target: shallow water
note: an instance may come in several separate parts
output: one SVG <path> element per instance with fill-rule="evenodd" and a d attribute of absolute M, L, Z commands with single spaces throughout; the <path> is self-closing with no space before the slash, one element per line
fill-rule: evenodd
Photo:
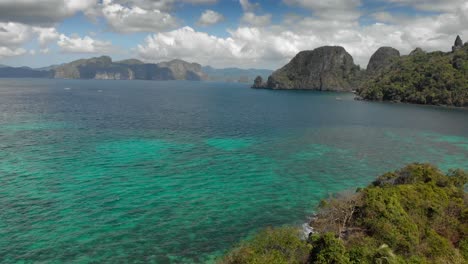
<path fill-rule="evenodd" d="M 2 79 L 0 83 L 0 182 L 0 261 L 4 263 L 27 262 L 87 263 L 92 262 L 193 263 L 208 262 L 239 241 L 261 228 L 286 224 L 301 225 L 312 213 L 319 200 L 334 192 L 366 185 L 379 174 L 415 161 L 436 163 L 444 170 L 451 168 L 468 168 L 468 110 L 354 101 L 352 95 L 295 91 L 252 90 L 241 84 L 182 82 L 44 80 L 24 80 Z"/>

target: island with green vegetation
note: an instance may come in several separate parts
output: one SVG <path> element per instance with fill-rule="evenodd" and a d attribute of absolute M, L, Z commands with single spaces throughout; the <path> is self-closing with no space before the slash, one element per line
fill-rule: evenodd
<path fill-rule="evenodd" d="M 253 81 L 256 75 L 267 76 L 273 71 L 262 69 L 248 69 L 230 68 L 220 69 L 176 59 L 165 62 L 153 63 L 147 63 L 137 59 L 127 59 L 114 62 L 110 56 L 101 56 L 85 59 L 81 59 L 66 63 L 39 68 L 34 69 L 29 67 L 12 67 L 4 65 L 0 65 L 0 78 L 40 78 L 63 79 L 88 79 L 111 80 L 146 80 L 163 81 L 176 80 L 199 81 L 215 81 L 247 83 Z"/>
<path fill-rule="evenodd" d="M 321 47 L 311 51 L 301 51 L 287 64 L 270 75 L 266 81 L 259 75 L 255 80 L 252 88 L 287 90 L 293 89 L 327 91 L 350 92 L 355 90 L 357 94 L 356 98 L 361 100 L 397 102 L 464 107 L 468 106 L 468 43 L 464 43 L 458 35 L 451 52 L 426 52 L 419 48 L 405 56 L 401 56 L 399 51 L 391 47 L 380 47 L 371 57 L 366 70 L 361 70 L 359 66 L 354 64 L 352 56 L 342 47 L 336 46 Z"/>
<path fill-rule="evenodd" d="M 361 99 L 370 100 L 400 102 L 422 104 L 455 106 L 464 107 L 468 106 L 468 43 L 463 44 L 459 36 L 455 43 L 451 52 L 439 52 L 441 51 L 427 53 L 418 48 L 407 56 L 398 57 L 394 57 L 390 64 L 374 74 L 362 82 L 357 92 Z"/>
<path fill-rule="evenodd" d="M 329 263 L 389 263 L 468 263 L 468 196 L 465 190 L 468 179 L 468 173 L 462 170 L 454 170 L 444 173 L 432 165 L 414 163 L 394 172 L 386 173 L 379 177 L 370 185 L 352 192 L 336 195 L 321 202 L 316 214 L 310 224 L 313 230 L 305 240 L 300 229 L 292 227 L 270 228 L 259 233 L 251 239 L 240 244 L 225 255 L 219 262 L 224 264 L 245 263 L 318 263 L 322 264 Z"/>

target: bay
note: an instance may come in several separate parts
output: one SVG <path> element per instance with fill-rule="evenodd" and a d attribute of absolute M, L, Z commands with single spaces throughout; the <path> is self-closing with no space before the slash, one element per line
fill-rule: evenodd
<path fill-rule="evenodd" d="M 426 106 L 355 101 L 352 94 L 288 91 L 252 90 L 247 84 L 173 81 L 169 82 L 23 79 L 0 79 L 0 259 L 1 263 L 30 262 L 81 263 L 99 262 L 166 263 L 204 263 L 212 261 L 226 250 L 258 230 L 269 226 L 300 225 L 306 221 L 319 201 L 333 193 L 369 184 L 378 174 L 401 167 L 410 162 L 430 162 L 445 170 L 452 168 L 468 169 L 468 110 Z"/>

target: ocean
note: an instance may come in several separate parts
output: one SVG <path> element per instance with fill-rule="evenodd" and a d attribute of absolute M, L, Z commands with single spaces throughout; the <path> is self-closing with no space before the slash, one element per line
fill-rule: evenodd
<path fill-rule="evenodd" d="M 378 175 L 413 162 L 431 162 L 447 172 L 450 168 L 468 169 L 468 110 L 429 106 L 355 101 L 352 94 L 298 91 L 249 90 L 248 84 L 175 81 L 164 82 L 146 81 L 53 80 L 43 79 L 0 79 L 0 263 L 92 263 L 205 263 L 213 261 L 231 247 L 263 228 L 271 226 L 294 225 L 300 227 L 313 213 L 320 200 L 334 193 L 368 185 Z"/>

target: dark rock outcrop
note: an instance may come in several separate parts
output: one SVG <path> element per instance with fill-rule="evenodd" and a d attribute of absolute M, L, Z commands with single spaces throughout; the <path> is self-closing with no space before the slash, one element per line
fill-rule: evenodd
<path fill-rule="evenodd" d="M 274 72 L 268 79 L 265 88 L 274 89 L 299 89 L 328 91 L 350 91 L 354 89 L 354 85 L 360 74 L 359 66 L 355 65 L 352 57 L 343 47 L 335 46 L 324 46 L 311 51 L 303 51 L 299 53 L 286 65 L 282 68 Z"/>
<path fill-rule="evenodd" d="M 367 67 L 367 73 L 369 74 L 373 74 L 380 71 L 385 68 L 392 64 L 392 62 L 396 59 L 400 57 L 400 53 L 398 50 L 391 47 L 380 47 L 371 57 L 369 63 Z"/>
<path fill-rule="evenodd" d="M 455 51 L 462 48 L 463 46 L 463 42 L 459 35 L 457 35 L 454 45 L 453 47 L 452 45 L 452 52 L 456 52 Z"/>
<path fill-rule="evenodd" d="M 254 83 L 252 87 L 253 88 L 265 88 L 265 84 L 266 85 L 263 81 L 263 78 L 261 76 L 257 76 L 254 81 Z"/>

